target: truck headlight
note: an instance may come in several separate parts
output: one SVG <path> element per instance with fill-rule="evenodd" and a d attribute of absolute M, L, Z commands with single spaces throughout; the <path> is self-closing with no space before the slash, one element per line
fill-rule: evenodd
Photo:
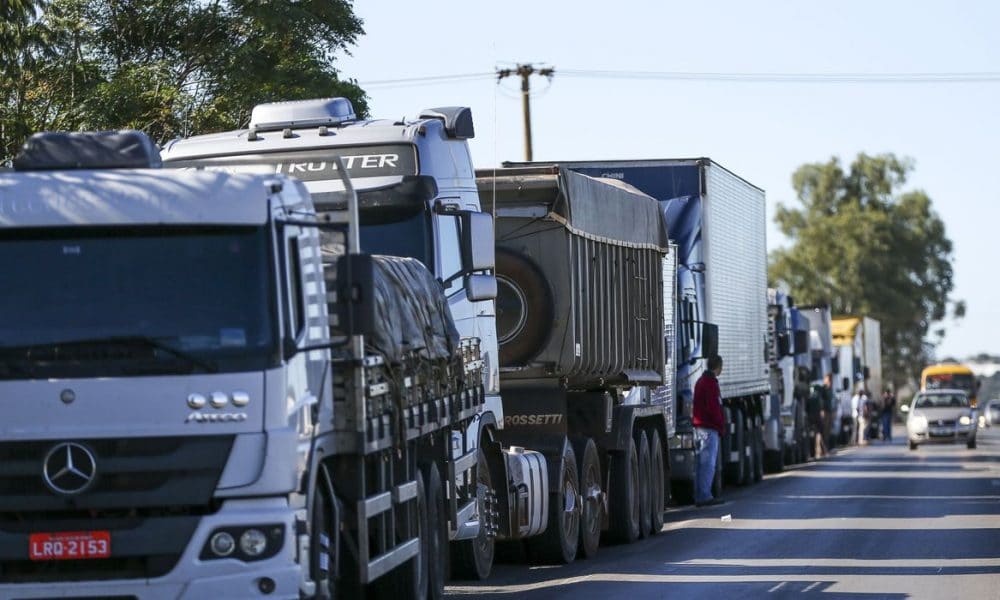
<path fill-rule="evenodd" d="M 963 426 L 968 426 L 972 423 L 971 418 L 967 415 L 962 415 L 959 419 L 959 424 Z"/>
<path fill-rule="evenodd" d="M 215 530 L 210 534 L 200 554 L 200 560 L 209 560 L 226 558 L 235 559 L 246 562 L 264 560 L 272 557 L 278 553 L 284 545 L 285 527 L 281 523 L 222 527 Z"/>
<path fill-rule="evenodd" d="M 267 539 L 264 533 L 257 529 L 247 529 L 240 537 L 239 543 L 241 551 L 249 557 L 254 558 L 258 557 L 264 553 L 267 548 Z"/>
<path fill-rule="evenodd" d="M 210 540 L 210 547 L 213 553 L 220 557 L 225 557 L 231 554 L 236 547 L 236 543 L 233 537 L 229 532 L 221 531 L 212 536 Z"/>

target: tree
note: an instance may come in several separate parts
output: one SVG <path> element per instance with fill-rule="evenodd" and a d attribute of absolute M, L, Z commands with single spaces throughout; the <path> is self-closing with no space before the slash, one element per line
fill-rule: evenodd
<path fill-rule="evenodd" d="M 775 221 L 793 245 L 770 253 L 769 279 L 786 283 L 797 300 L 804 304 L 829 304 L 834 314 L 871 316 L 881 322 L 884 379 L 897 386 L 916 377 L 922 367 L 932 358 L 934 343 L 927 338 L 931 325 L 944 319 L 951 307 L 953 317 L 962 317 L 966 304 L 949 299 L 953 287 L 952 246 L 943 223 L 933 209 L 931 200 L 923 191 L 901 191 L 913 162 L 888 154 L 873 156 L 860 153 L 845 172 L 838 159 L 800 166 L 791 178 L 801 207 L 778 206 Z M 935 331 L 938 342 L 944 329 Z"/>
<path fill-rule="evenodd" d="M 367 115 L 367 97 L 353 80 L 342 80 L 334 66 L 336 55 L 347 51 L 363 33 L 362 23 L 354 14 L 349 0 L 50 0 L 46 2 L 18 1 L 16 25 L 0 28 L 0 40 L 3 44 L 0 101 L 0 164 L 12 158 L 28 133 L 45 129 L 82 130 L 129 128 L 144 130 L 159 142 L 178 136 L 247 126 L 252 106 L 261 102 L 335 96 L 349 97 L 360 117 Z"/>

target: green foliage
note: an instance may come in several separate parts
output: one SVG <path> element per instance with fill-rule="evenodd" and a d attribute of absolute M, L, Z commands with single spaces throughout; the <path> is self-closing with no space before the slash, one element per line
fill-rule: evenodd
<path fill-rule="evenodd" d="M 792 178 L 800 207 L 779 206 L 775 218 L 782 232 L 793 240 L 793 246 L 771 252 L 769 275 L 772 282 L 785 282 L 798 302 L 805 304 L 829 303 L 835 315 L 868 315 L 881 321 L 884 377 L 898 385 L 915 376 L 932 355 L 934 345 L 927 340 L 931 325 L 946 318 L 953 286 L 952 247 L 943 223 L 933 209 L 931 199 L 922 191 L 901 192 L 913 163 L 890 154 L 874 156 L 859 154 L 846 172 L 835 157 L 825 163 L 806 164 L 797 169 Z M 953 315 L 961 317 L 966 309 L 963 301 L 953 304 Z"/>
<path fill-rule="evenodd" d="M 348 51 L 363 32 L 361 21 L 354 16 L 350 0 L 15 0 L 0 0 L 0 12 L 9 17 L 0 26 L 0 164 L 9 160 L 31 132 L 46 130 L 142 129 L 161 142 L 178 136 L 245 127 L 252 107 L 261 102 L 335 96 L 349 97 L 360 117 L 368 115 L 367 97 L 354 80 L 342 80 L 333 65 L 337 54 Z"/>

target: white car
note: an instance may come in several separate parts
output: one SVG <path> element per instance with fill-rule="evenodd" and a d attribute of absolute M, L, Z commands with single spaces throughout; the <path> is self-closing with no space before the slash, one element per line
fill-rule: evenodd
<path fill-rule="evenodd" d="M 924 390 L 917 394 L 910 406 L 909 415 L 906 423 L 910 450 L 916 450 L 920 444 L 933 443 L 949 443 L 964 442 L 970 450 L 976 447 L 977 415 L 976 410 L 971 408 L 969 398 L 965 391 L 955 389 Z"/>
<path fill-rule="evenodd" d="M 987 427 L 1000 423 L 1000 400 L 995 399 L 988 402 L 985 407 L 984 416 L 985 423 Z"/>

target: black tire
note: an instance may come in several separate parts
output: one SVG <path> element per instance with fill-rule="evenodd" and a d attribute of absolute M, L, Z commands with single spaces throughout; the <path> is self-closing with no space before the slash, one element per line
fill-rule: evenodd
<path fill-rule="evenodd" d="M 578 547 L 578 558 L 593 558 L 597 553 L 599 545 L 603 518 L 603 503 L 602 499 L 600 458 L 595 442 L 590 438 L 586 438 L 583 442 L 577 444 L 576 451 L 581 458 L 579 475 L 581 504 L 580 533 L 580 541 Z"/>
<path fill-rule="evenodd" d="M 636 442 L 639 455 L 639 483 L 638 487 L 640 496 L 639 507 L 639 517 L 640 521 L 639 538 L 646 538 L 650 533 L 652 528 L 651 517 L 652 490 L 651 481 L 652 477 L 650 451 L 648 437 L 645 431 L 640 431 Z"/>
<path fill-rule="evenodd" d="M 423 475 L 418 471 L 415 476 L 417 484 L 417 494 L 415 499 L 409 503 L 409 518 L 416 518 L 417 528 L 417 536 L 420 542 L 420 552 L 414 557 L 372 583 L 370 587 L 374 598 L 381 600 L 390 600 L 401 597 L 423 600 L 428 598 L 428 558 L 431 552 L 431 521 L 427 498 L 430 489 L 425 486 Z M 402 532 L 397 536 L 403 538 Z"/>
<path fill-rule="evenodd" d="M 328 600 L 334 597 L 334 593 L 331 567 L 337 559 L 335 544 L 337 539 L 335 533 L 341 524 L 331 522 L 331 513 L 327 503 L 335 502 L 325 490 L 327 484 L 322 468 L 318 474 L 316 499 L 313 509 L 311 524 L 310 556 L 312 577 L 316 584 L 316 591 L 315 600 Z"/>
<path fill-rule="evenodd" d="M 611 467 L 610 498 L 610 533 L 618 542 L 631 543 L 638 539 L 640 532 L 640 502 L 638 485 L 639 471 L 639 459 L 634 439 L 630 437 L 624 450 L 613 454 Z"/>
<path fill-rule="evenodd" d="M 499 343 L 500 363 L 504 365 L 524 364 L 538 354 L 550 336 L 553 320 L 553 305 L 550 291 L 545 278 L 533 261 L 508 249 L 496 248 L 496 272 L 498 295 L 496 301 L 497 332 Z"/>
<path fill-rule="evenodd" d="M 692 481 L 671 481 L 671 498 L 678 504 L 692 504 L 694 501 L 694 489 L 695 483 Z"/>
<path fill-rule="evenodd" d="M 909 449 L 912 451 L 914 451 L 918 449 L 918 444 L 914 442 L 910 441 L 909 444 Z"/>
<path fill-rule="evenodd" d="M 569 564 L 576 558 L 579 542 L 580 510 L 579 484 L 577 463 L 572 446 L 568 441 L 564 440 L 562 453 L 558 458 L 554 469 L 558 476 L 549 480 L 555 484 L 555 489 L 549 489 L 549 500 L 548 523 L 544 532 L 538 536 L 525 540 L 525 547 L 530 561 L 535 564 Z M 553 468 L 550 462 L 549 469 Z"/>
<path fill-rule="evenodd" d="M 479 580 L 485 580 L 490 574 L 496 555 L 496 546 L 495 537 L 487 533 L 485 527 L 481 527 L 479 535 L 475 539 L 458 541 L 452 543 L 451 560 L 452 574 L 456 579 Z M 489 471 L 485 453 L 480 445 L 478 453 L 477 478 L 479 490 L 480 515 L 488 509 L 481 494 L 485 490 L 493 490 L 491 473 Z"/>
<path fill-rule="evenodd" d="M 712 496 L 717 499 L 721 498 L 723 487 L 723 466 L 721 452 L 718 452 L 716 458 L 715 474 L 712 487 Z"/>
<path fill-rule="evenodd" d="M 764 450 L 764 465 L 766 473 L 781 473 L 784 469 L 786 452 L 782 450 Z"/>
<path fill-rule="evenodd" d="M 967 442 L 967 448 L 970 449 L 976 449 L 977 445 L 976 439 L 972 439 Z"/>
<path fill-rule="evenodd" d="M 729 462 L 730 456 L 725 456 L 723 461 L 724 469 L 724 477 L 726 482 L 741 486 L 746 477 L 746 462 L 745 449 L 746 445 L 743 415 L 739 409 L 732 409 L 731 416 L 733 427 L 733 432 L 729 442 L 729 447 L 731 451 L 735 450 L 738 454 L 738 459 L 734 462 Z M 720 455 L 722 455 L 721 448 L 722 444 L 720 442 Z"/>
<path fill-rule="evenodd" d="M 666 481 L 667 471 L 659 430 L 651 430 L 650 452 L 652 476 L 651 481 L 651 504 L 650 517 L 652 526 L 651 534 L 655 535 L 661 532 L 664 524 L 664 511 L 666 503 Z"/>
<path fill-rule="evenodd" d="M 763 433 L 761 424 L 755 421 L 753 427 L 753 467 L 753 481 L 758 482 L 762 480 L 764 475 L 764 452 Z"/>
<path fill-rule="evenodd" d="M 427 463 L 422 469 L 426 480 L 427 528 L 426 527 L 427 549 L 425 564 L 427 587 L 427 597 L 431 600 L 441 600 L 444 596 L 444 586 L 448 576 L 448 518 L 444 494 L 444 485 L 437 463 Z"/>

